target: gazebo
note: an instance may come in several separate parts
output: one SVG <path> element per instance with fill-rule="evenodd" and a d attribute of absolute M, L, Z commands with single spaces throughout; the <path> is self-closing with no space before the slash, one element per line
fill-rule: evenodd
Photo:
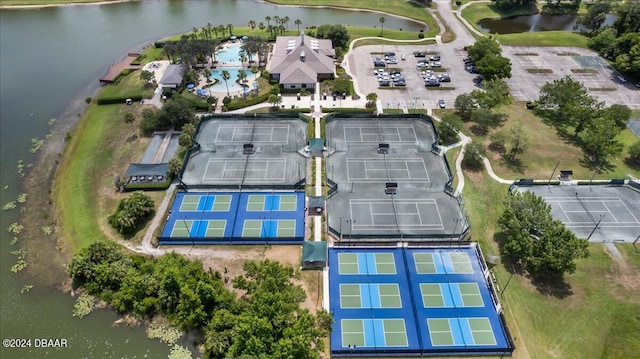
<path fill-rule="evenodd" d="M 327 257 L 327 243 L 324 241 L 306 241 L 303 243 L 302 256 L 302 269 L 318 269 L 326 267 Z"/>

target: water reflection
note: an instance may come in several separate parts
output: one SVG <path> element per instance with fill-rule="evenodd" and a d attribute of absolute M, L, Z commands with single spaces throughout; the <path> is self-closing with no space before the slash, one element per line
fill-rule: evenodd
<path fill-rule="evenodd" d="M 532 14 L 499 19 L 486 19 L 480 20 L 477 24 L 478 28 L 485 32 L 503 34 L 530 32 L 551 31 L 573 31 L 580 30 L 574 28 L 577 22 L 578 15 L 560 15 L 538 14 Z M 603 26 L 613 24 L 616 18 L 616 15 L 607 15 Z"/>

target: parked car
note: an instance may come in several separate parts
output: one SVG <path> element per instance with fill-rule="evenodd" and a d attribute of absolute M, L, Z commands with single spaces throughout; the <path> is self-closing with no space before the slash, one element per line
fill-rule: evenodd
<path fill-rule="evenodd" d="M 385 67 L 386 65 L 387 64 L 383 61 L 374 61 L 374 67 Z"/>
<path fill-rule="evenodd" d="M 395 57 L 396 56 L 395 52 L 387 52 L 386 51 L 385 56 L 391 57 Z"/>
<path fill-rule="evenodd" d="M 388 80 L 383 79 L 379 80 L 379 86 L 390 86 L 390 81 Z"/>
<path fill-rule="evenodd" d="M 418 58 L 421 58 L 426 57 L 426 54 L 421 52 L 418 52 L 414 53 L 414 56 Z"/>
<path fill-rule="evenodd" d="M 439 99 L 441 100 L 438 100 L 438 107 L 442 109 L 446 108 L 446 104 L 444 100 L 443 99 Z"/>
<path fill-rule="evenodd" d="M 428 79 L 426 80 L 425 81 L 425 87 L 439 87 L 440 85 L 439 81 L 436 79 Z"/>
<path fill-rule="evenodd" d="M 627 82 L 626 77 L 625 79 L 622 75 L 618 75 L 617 78 L 621 83 L 625 83 Z"/>
<path fill-rule="evenodd" d="M 438 75 L 438 78 L 440 82 L 451 82 L 450 76 L 446 73 Z"/>
<path fill-rule="evenodd" d="M 441 59 L 440 55 L 433 55 L 435 56 L 431 56 L 430 59 L 432 61 L 440 61 Z"/>
<path fill-rule="evenodd" d="M 391 57 L 386 60 L 387 65 L 388 64 L 397 64 L 397 59 L 395 57 Z"/>
<path fill-rule="evenodd" d="M 421 69 L 422 68 L 429 68 L 429 64 L 428 63 L 420 62 L 417 64 L 417 68 Z"/>
<path fill-rule="evenodd" d="M 431 67 L 438 68 L 442 67 L 442 63 L 439 61 L 432 61 L 430 64 Z"/>
<path fill-rule="evenodd" d="M 401 60 L 404 61 L 406 60 L 406 57 L 403 53 L 401 56 Z"/>

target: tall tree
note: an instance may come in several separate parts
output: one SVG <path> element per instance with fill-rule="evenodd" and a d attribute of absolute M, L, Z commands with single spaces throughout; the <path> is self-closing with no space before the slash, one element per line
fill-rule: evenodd
<path fill-rule="evenodd" d="M 550 113 L 555 118 L 556 124 L 561 128 L 573 124 L 571 116 L 577 106 L 585 106 L 594 102 L 588 94 L 587 90 L 582 83 L 574 79 L 570 75 L 563 78 L 546 83 L 541 87 L 539 99 L 536 102 L 538 107 L 541 111 Z"/>
<path fill-rule="evenodd" d="M 564 273 L 573 273 L 576 268 L 576 260 L 588 257 L 588 240 L 577 238 L 573 233 L 566 229 L 563 223 L 551 217 L 551 206 L 545 202 L 543 198 L 531 192 L 515 192 L 506 198 L 505 205 L 505 210 L 498 220 L 498 224 L 504 239 L 501 243 L 502 250 L 509 259 L 521 265 L 530 272 L 533 276 L 540 277 L 548 275 L 561 277 Z"/>
<path fill-rule="evenodd" d="M 611 9 L 611 2 L 608 0 L 598 0 L 593 3 L 587 7 L 587 12 L 579 16 L 577 24 L 581 25 L 589 31 L 592 32 L 598 30 L 602 25 L 606 19 L 606 15 Z"/>
<path fill-rule="evenodd" d="M 383 16 L 379 18 L 379 21 L 381 25 L 381 36 L 384 36 L 384 24 L 386 20 L 387 19 Z"/>
<path fill-rule="evenodd" d="M 297 27 L 297 31 L 299 35 L 300 33 L 300 26 L 302 23 L 303 22 L 299 19 L 296 19 L 294 22 L 294 23 Z"/>
<path fill-rule="evenodd" d="M 477 64 L 480 60 L 488 54 L 500 55 L 501 53 L 500 45 L 498 43 L 493 37 L 482 37 L 476 41 L 473 45 L 467 47 L 467 52 L 470 58 L 474 60 Z"/>
<path fill-rule="evenodd" d="M 483 90 L 473 90 L 470 95 L 474 99 L 478 106 L 490 109 L 509 104 L 511 103 L 512 99 L 510 95 L 509 88 L 505 81 L 501 79 L 483 80 Z"/>
<path fill-rule="evenodd" d="M 269 16 L 267 16 L 266 15 L 265 20 L 267 24 L 267 27 L 270 26 L 270 21 L 273 19 Z"/>
<path fill-rule="evenodd" d="M 228 84 L 228 80 L 230 80 L 231 76 L 228 70 L 222 70 L 222 78 L 225 82 L 226 87 L 227 91 L 227 96 L 231 96 L 230 95 Z"/>
<path fill-rule="evenodd" d="M 484 169 L 484 164 L 483 160 L 486 154 L 486 149 L 481 143 L 477 142 L 469 142 L 465 147 L 465 151 L 464 156 L 462 161 L 462 165 L 466 168 L 474 171 L 478 171 Z"/>
<path fill-rule="evenodd" d="M 496 79 L 511 78 L 511 63 L 509 59 L 497 54 L 492 53 L 488 53 L 478 61 L 476 63 L 477 70 L 485 79 L 490 80 Z"/>
<path fill-rule="evenodd" d="M 530 142 L 529 137 L 524 131 L 521 122 L 518 122 L 510 128 L 508 132 L 511 144 L 511 147 L 509 151 L 510 161 L 517 161 L 517 156 L 524 153 L 528 147 Z"/>
<path fill-rule="evenodd" d="M 464 93 L 457 96 L 454 103 L 454 107 L 458 116 L 463 120 L 467 121 L 471 120 L 471 116 L 473 111 L 478 107 L 477 101 L 472 94 Z"/>
<path fill-rule="evenodd" d="M 238 80 L 243 88 L 243 95 L 246 99 L 246 92 L 247 94 L 246 87 L 246 82 L 247 74 L 245 70 L 241 69 L 240 71 L 239 69 L 237 76 Z"/>
<path fill-rule="evenodd" d="M 286 31 L 288 31 L 288 24 L 290 20 L 291 19 L 287 16 L 285 16 L 282 20 L 283 23 L 286 27 Z"/>
<path fill-rule="evenodd" d="M 593 159 L 599 163 L 608 161 L 610 157 L 616 156 L 621 153 L 624 147 L 616 138 L 616 137 L 621 131 L 613 119 L 600 117 L 594 119 L 586 129 L 582 139 L 584 147 L 593 157 Z"/>
<path fill-rule="evenodd" d="M 249 20 L 248 23 L 249 28 L 250 26 L 251 31 L 253 31 L 255 29 L 256 25 L 256 21 L 254 20 Z"/>

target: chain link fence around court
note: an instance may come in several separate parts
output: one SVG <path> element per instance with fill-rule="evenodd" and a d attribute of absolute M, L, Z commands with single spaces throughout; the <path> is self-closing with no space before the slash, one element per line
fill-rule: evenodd
<path fill-rule="evenodd" d="M 627 127 L 639 138 L 640 138 L 640 119 L 630 119 L 627 123 Z"/>

